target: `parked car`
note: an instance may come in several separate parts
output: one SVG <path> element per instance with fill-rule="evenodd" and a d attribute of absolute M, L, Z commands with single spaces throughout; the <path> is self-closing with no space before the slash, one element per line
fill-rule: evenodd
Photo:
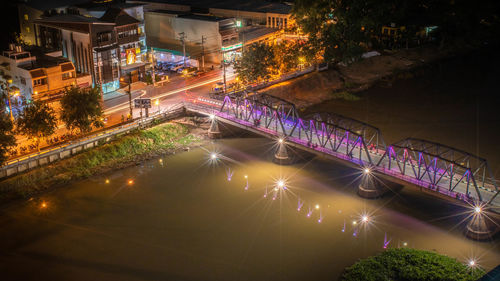
<path fill-rule="evenodd" d="M 196 74 L 198 70 L 196 67 L 188 67 L 182 70 L 182 74 L 186 76 L 194 76 L 198 75 Z"/>
<path fill-rule="evenodd" d="M 220 93 L 224 91 L 224 83 L 222 82 L 219 82 L 215 83 L 212 87 L 211 92 L 214 93 Z"/>

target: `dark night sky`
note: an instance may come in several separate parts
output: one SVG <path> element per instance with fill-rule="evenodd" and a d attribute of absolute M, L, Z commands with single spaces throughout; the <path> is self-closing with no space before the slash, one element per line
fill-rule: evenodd
<path fill-rule="evenodd" d="M 3 2 L 0 11 L 1 28 L 0 33 L 1 34 L 0 39 L 0 46 L 2 50 L 6 49 L 11 41 L 14 40 L 13 33 L 15 32 L 19 32 L 18 14 L 17 12 L 16 1 L 12 0 L 8 0 L 5 2 Z"/>

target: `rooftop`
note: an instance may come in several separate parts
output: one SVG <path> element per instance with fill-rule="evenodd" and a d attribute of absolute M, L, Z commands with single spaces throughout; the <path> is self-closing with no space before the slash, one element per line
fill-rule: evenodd
<path fill-rule="evenodd" d="M 123 10 L 119 8 L 113 7 L 108 9 L 105 13 L 100 19 L 100 20 L 105 22 L 114 23 L 118 26 L 120 26 L 132 24 L 137 24 L 141 22 L 139 21 L 128 14 Z"/>
<path fill-rule="evenodd" d="M 192 8 L 213 8 L 231 10 L 247 11 L 254 12 L 269 13 L 286 14 L 290 14 L 292 7 L 289 5 L 281 3 L 271 2 L 263 0 L 144 0 L 144 2 L 152 2 L 172 4 L 188 6 Z"/>
<path fill-rule="evenodd" d="M 242 41 L 249 42 L 260 38 L 261 37 L 269 35 L 278 31 L 278 29 L 259 26 L 252 26 L 244 28 L 240 31 L 239 36 L 240 41 Z"/>
<path fill-rule="evenodd" d="M 135 3 L 131 3 L 117 2 L 116 1 L 101 3 L 91 2 L 87 2 L 79 4 L 74 5 L 75 7 L 85 9 L 91 11 L 105 11 L 109 8 L 127 9 L 137 7 L 144 6 L 144 4 Z"/>
<path fill-rule="evenodd" d="M 228 19 L 230 18 L 224 17 L 218 17 L 210 15 L 192 14 L 194 13 L 178 11 L 164 10 L 153 10 L 152 13 L 158 13 L 167 14 L 175 16 L 179 18 L 183 18 L 197 20 L 215 22 L 217 22 Z"/>
<path fill-rule="evenodd" d="M 38 55 L 35 60 L 31 63 L 24 64 L 19 66 L 19 67 L 29 71 L 44 68 L 48 68 L 60 65 L 61 65 L 62 68 L 65 64 L 71 64 L 71 63 L 67 58 L 61 57 L 54 57 L 42 55 Z M 68 67 L 64 67 L 64 69 L 69 70 L 73 70 L 74 68 L 69 69 Z"/>
<path fill-rule="evenodd" d="M 88 17 L 79 15 L 69 14 L 62 14 L 48 17 L 44 17 L 40 19 L 35 20 L 35 23 L 47 26 L 68 30 L 73 30 L 78 32 L 89 33 L 89 24 L 97 24 L 116 25 L 113 23 L 106 22 L 94 17 Z"/>

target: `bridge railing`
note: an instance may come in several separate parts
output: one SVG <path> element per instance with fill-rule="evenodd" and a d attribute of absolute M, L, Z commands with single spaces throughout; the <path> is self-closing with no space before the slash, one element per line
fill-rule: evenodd
<path fill-rule="evenodd" d="M 288 138 L 292 141 L 344 158 L 360 165 L 372 166 L 377 171 L 399 178 L 416 185 L 468 202 L 479 202 L 499 207 L 500 203 L 498 199 L 499 189 L 486 161 L 455 149 L 441 145 L 445 150 L 438 153 L 431 151 L 428 142 L 425 151 L 419 151 L 414 146 L 410 149 L 397 143 L 386 147 L 380 132 L 377 128 L 361 122 L 338 115 L 333 115 L 327 118 L 316 117 L 311 119 L 302 119 L 294 108 L 294 104 L 288 104 L 282 100 L 267 102 L 256 100 L 240 98 L 233 98 L 226 96 L 217 114 L 221 117 L 243 122 L 247 126 L 268 131 L 274 135 Z M 451 151 L 465 155 L 460 158 L 456 156 L 452 160 L 445 158 Z M 479 165 L 472 165 L 473 160 L 478 160 Z"/>

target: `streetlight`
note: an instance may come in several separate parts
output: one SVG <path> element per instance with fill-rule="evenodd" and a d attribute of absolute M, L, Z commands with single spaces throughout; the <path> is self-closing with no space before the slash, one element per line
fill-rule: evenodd
<path fill-rule="evenodd" d="M 127 74 L 129 78 L 128 90 L 129 104 L 129 114 L 131 120 L 133 117 L 132 97 L 131 92 L 131 85 L 132 81 L 131 72 L 128 72 Z M 123 82 L 124 80 L 122 76 L 119 80 Z"/>
<path fill-rule="evenodd" d="M 155 99 L 155 105 L 159 106 L 158 107 L 158 114 L 160 111 L 160 103 L 158 98 L 156 101 Z"/>

